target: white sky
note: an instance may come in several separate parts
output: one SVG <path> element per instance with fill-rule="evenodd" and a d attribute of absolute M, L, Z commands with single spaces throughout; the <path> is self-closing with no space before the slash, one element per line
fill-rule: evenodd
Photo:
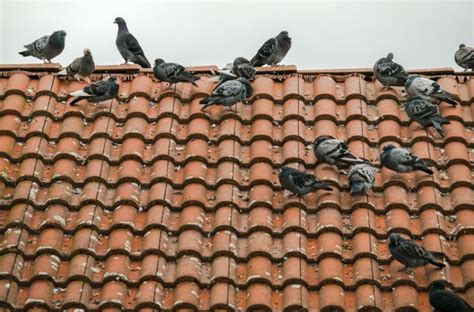
<path fill-rule="evenodd" d="M 35 63 L 42 62 L 32 57 L 24 58 L 18 54 L 23 45 L 61 28 L 67 32 L 66 47 L 62 54 L 53 61 L 66 65 L 81 54 L 84 47 L 90 48 L 97 65 L 118 64 L 124 62 L 114 45 L 118 26 L 112 22 L 119 15 L 126 20 L 130 31 L 136 36 L 151 63 L 158 57 L 185 65 L 205 65 L 214 64 L 222 66 L 238 56 L 251 58 L 265 40 L 276 35 L 282 30 L 287 30 L 292 38 L 292 48 L 282 64 L 295 64 L 300 69 L 344 68 L 371 67 L 376 60 L 391 51 L 395 54 L 395 60 L 408 68 L 456 67 L 453 57 L 460 43 L 474 45 L 473 33 L 474 25 L 474 1 L 339 1 L 335 2 L 313 1 L 300 2 L 292 1 L 279 2 L 191 1 L 167 2 L 159 1 L 65 0 L 61 1 L 41 0 L 0 0 L 0 63 Z"/>

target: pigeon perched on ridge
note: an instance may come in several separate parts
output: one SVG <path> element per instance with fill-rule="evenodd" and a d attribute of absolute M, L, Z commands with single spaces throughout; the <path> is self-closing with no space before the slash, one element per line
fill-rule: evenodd
<path fill-rule="evenodd" d="M 352 196 L 366 195 L 373 185 L 375 181 L 376 170 L 372 165 L 365 163 L 357 164 L 352 166 L 348 174 L 350 190 L 351 197 Z"/>
<path fill-rule="evenodd" d="M 407 100 L 404 105 L 407 113 L 410 119 L 414 120 L 419 123 L 426 128 L 433 126 L 439 134 L 444 138 L 444 131 L 441 125 L 446 124 L 450 124 L 449 120 L 440 116 L 440 113 L 437 105 L 425 100 L 418 96 L 416 96 Z"/>
<path fill-rule="evenodd" d="M 388 53 L 387 57 L 382 58 L 377 61 L 374 65 L 373 69 L 375 77 L 388 89 L 391 86 L 404 86 L 406 81 L 408 77 L 408 74 L 403 67 L 399 64 L 393 61 L 393 53 Z"/>
<path fill-rule="evenodd" d="M 118 31 L 116 40 L 116 44 L 119 51 L 121 55 L 125 60 L 125 65 L 129 62 L 135 63 L 139 65 L 143 68 L 152 68 L 149 62 L 145 56 L 143 51 L 137 40 L 128 30 L 127 25 L 124 19 L 120 17 L 117 17 L 114 22 L 114 23 L 118 24 Z"/>
<path fill-rule="evenodd" d="M 70 105 L 74 105 L 81 100 L 86 99 L 91 103 L 96 103 L 108 100 L 115 98 L 118 94 L 119 88 L 116 77 L 109 77 L 107 80 L 97 81 L 86 87 L 81 90 L 75 91 L 70 93 L 71 96 L 76 96 L 77 98 L 70 102 Z"/>
<path fill-rule="evenodd" d="M 84 49 L 83 56 L 77 58 L 70 64 L 57 75 L 67 75 L 74 78 L 79 81 L 90 76 L 94 72 L 95 68 L 95 64 L 91 53 L 89 49 Z"/>
<path fill-rule="evenodd" d="M 465 71 L 469 69 L 473 70 L 474 68 L 474 48 L 470 47 L 468 47 L 464 44 L 461 44 L 455 54 L 455 62 L 461 67 L 465 69 Z"/>
<path fill-rule="evenodd" d="M 180 82 L 187 82 L 191 83 L 195 86 L 198 86 L 194 81 L 201 79 L 198 77 L 193 75 L 182 66 L 176 63 L 166 63 L 163 59 L 159 58 L 155 60 L 153 71 L 154 75 L 160 80 L 172 84 Z"/>
<path fill-rule="evenodd" d="M 213 92 L 211 96 L 204 98 L 199 102 L 205 105 L 200 109 L 203 110 L 212 105 L 221 105 L 229 107 L 239 102 L 243 102 L 244 100 L 252 95 L 253 91 L 251 84 L 247 80 L 243 78 L 239 78 L 227 81 L 218 86 Z"/>
<path fill-rule="evenodd" d="M 319 189 L 328 190 L 333 190 L 327 183 L 321 181 L 315 176 L 311 174 L 303 172 L 293 168 L 287 166 L 283 166 L 280 170 L 279 176 L 279 180 L 281 185 L 283 189 L 289 190 L 294 195 L 302 196 L 306 195 L 311 192 L 315 191 Z"/>
<path fill-rule="evenodd" d="M 391 233 L 389 236 L 389 249 L 392 256 L 407 268 L 415 268 L 429 263 L 434 265 L 442 269 L 445 265 L 442 261 L 440 262 L 438 261 L 443 259 L 443 253 L 437 252 L 431 252 L 426 250 L 422 247 L 416 244 L 416 242 L 412 240 L 405 239 L 398 233 Z"/>
<path fill-rule="evenodd" d="M 31 43 L 24 46 L 27 49 L 18 53 L 25 57 L 28 56 L 32 56 L 44 61 L 51 63 L 51 59 L 52 59 L 59 55 L 64 50 L 65 44 L 66 33 L 64 30 L 54 31 L 51 35 L 46 35 L 36 40 Z"/>
<path fill-rule="evenodd" d="M 291 39 L 288 35 L 288 31 L 281 31 L 276 37 L 268 39 L 262 46 L 258 51 L 256 55 L 251 59 L 251 64 L 254 66 L 272 65 L 276 65 L 281 62 L 288 52 L 291 47 Z"/>
<path fill-rule="evenodd" d="M 396 147 L 393 145 L 389 144 L 383 147 L 383 151 L 380 157 L 381 162 L 381 166 L 390 169 L 399 173 L 406 173 L 415 171 L 420 170 L 424 172 L 429 174 L 433 174 L 432 170 L 428 168 L 424 161 L 420 159 L 416 156 L 410 153 L 407 149 Z"/>
<path fill-rule="evenodd" d="M 460 98 L 456 95 L 443 90 L 439 84 L 432 80 L 427 78 L 421 77 L 414 75 L 410 75 L 407 79 L 405 84 L 405 88 L 409 97 L 418 96 L 425 100 L 435 103 L 442 101 L 446 102 L 454 106 L 459 102 L 460 102 Z"/>
<path fill-rule="evenodd" d="M 361 163 L 364 163 L 365 161 L 353 155 L 349 149 L 348 145 L 344 142 L 332 136 L 319 136 L 314 142 L 313 146 L 316 157 L 319 161 L 333 165 L 340 166 L 345 164 L 346 165 Z"/>
<path fill-rule="evenodd" d="M 223 70 L 219 71 L 219 75 L 218 84 L 219 85 L 226 81 L 235 79 L 241 77 L 246 79 L 250 81 L 254 79 L 256 72 L 254 68 L 246 58 L 242 57 L 238 57 L 233 61 L 227 69 L 227 64 Z"/>
<path fill-rule="evenodd" d="M 462 297 L 452 291 L 446 290 L 444 284 L 440 281 L 434 281 L 429 290 L 429 299 L 430 303 L 434 309 L 438 312 L 473 312 L 474 310 Z"/>

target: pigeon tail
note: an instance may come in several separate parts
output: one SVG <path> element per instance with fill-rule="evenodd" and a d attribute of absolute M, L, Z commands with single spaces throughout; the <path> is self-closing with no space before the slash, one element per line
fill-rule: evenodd
<path fill-rule="evenodd" d="M 444 91 L 441 93 L 435 94 L 434 97 L 441 101 L 443 101 L 454 106 L 455 106 L 462 100 L 456 94 L 450 93 L 446 91 Z"/>
<path fill-rule="evenodd" d="M 87 98 L 84 97 L 78 97 L 76 98 L 72 101 L 68 104 L 70 105 L 74 105 L 80 101 Z"/>
<path fill-rule="evenodd" d="M 433 116 L 432 122 L 433 126 L 440 135 L 442 137 L 444 137 L 445 133 L 443 127 L 442 129 L 441 125 L 446 124 L 450 124 L 450 121 L 447 119 L 440 116 L 435 116 L 434 118 Z"/>
<path fill-rule="evenodd" d="M 337 159 L 340 160 L 342 162 L 349 163 L 347 164 L 352 164 L 365 163 L 365 160 L 359 158 L 351 154 L 347 154 Z"/>
<path fill-rule="evenodd" d="M 204 104 L 204 106 L 200 109 L 203 110 L 209 106 L 213 105 L 217 103 L 218 103 L 219 99 L 218 97 L 214 97 L 210 96 L 211 97 L 203 98 L 200 102 L 200 104 Z"/>
<path fill-rule="evenodd" d="M 256 56 L 252 58 L 250 62 L 252 66 L 257 67 L 263 66 L 264 64 L 263 60 L 259 58 L 257 57 L 259 56 Z"/>
<path fill-rule="evenodd" d="M 428 262 L 438 267 L 438 268 L 442 268 L 446 266 L 445 265 L 443 262 L 439 262 L 433 257 L 428 257 L 425 259 L 429 261 Z"/>
<path fill-rule="evenodd" d="M 142 67 L 143 68 L 151 68 L 151 64 L 149 62 L 146 58 L 145 56 L 139 55 L 137 57 L 136 63 Z"/>
<path fill-rule="evenodd" d="M 332 187 L 328 184 L 324 182 L 320 181 L 312 184 L 312 189 L 315 190 L 319 189 L 331 191 L 332 189 Z"/>
<path fill-rule="evenodd" d="M 415 163 L 414 166 L 415 169 L 418 170 L 422 171 L 428 174 L 432 175 L 434 172 L 426 166 L 427 165 L 421 162 L 419 163 Z"/>
<path fill-rule="evenodd" d="M 61 75 L 59 76 L 64 75 L 68 75 L 67 70 L 65 67 L 64 69 L 57 73 L 57 75 Z"/>
<path fill-rule="evenodd" d="M 69 93 L 71 96 L 79 97 L 80 96 L 85 97 L 89 97 L 94 95 L 89 94 L 82 90 L 79 90 Z"/>

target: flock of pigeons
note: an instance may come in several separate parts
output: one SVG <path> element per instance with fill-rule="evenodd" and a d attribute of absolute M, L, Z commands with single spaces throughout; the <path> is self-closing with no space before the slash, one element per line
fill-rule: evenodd
<path fill-rule="evenodd" d="M 409 75 L 402 66 L 393 61 L 393 54 L 389 53 L 386 57 L 379 59 L 375 64 L 373 69 L 375 77 L 388 89 L 392 86 L 405 87 L 409 98 L 404 104 L 408 116 L 425 127 L 434 127 L 440 136 L 444 137 L 443 124 L 449 124 L 448 120 L 440 116 L 438 106 L 441 101 L 455 106 L 460 101 L 459 97 L 442 89 L 434 80 L 414 75 Z M 202 110 L 212 105 L 221 105 L 230 107 L 251 97 L 253 91 L 250 82 L 255 76 L 255 66 L 276 65 L 282 61 L 291 47 L 291 39 L 286 31 L 282 31 L 279 35 L 266 41 L 250 61 L 242 57 L 237 58 L 219 73 L 218 84 L 211 95 L 201 100 Z M 348 174 L 351 196 L 367 195 L 374 183 L 377 169 L 366 160 L 353 155 L 345 142 L 334 137 L 324 135 L 315 139 L 313 146 L 316 157 L 319 161 L 341 169 L 350 167 Z M 421 266 L 429 263 L 441 268 L 445 266 L 442 253 L 428 251 L 411 240 L 404 239 L 399 233 L 391 233 L 389 237 L 389 249 L 394 258 L 404 265 L 406 270 Z M 329 184 L 319 180 L 316 176 L 284 165 L 279 171 L 279 178 L 282 188 L 291 192 L 293 196 L 304 196 L 319 189 L 328 191 L 332 190 Z M 428 165 L 408 150 L 388 144 L 380 155 L 381 165 L 398 173 L 406 173 L 420 170 L 428 174 L 434 174 Z M 118 16 L 113 23 L 119 24 L 116 45 L 126 63 L 132 62 L 149 69 L 151 66 L 137 40 L 128 30 L 126 21 Z M 32 56 L 48 62 L 62 52 L 65 46 L 66 32 L 61 30 L 39 39 L 25 46 L 26 50 L 19 53 L 24 56 Z M 117 97 L 119 88 L 116 78 L 112 76 L 105 80 L 92 83 L 81 90 L 69 93 L 76 98 L 69 105 L 74 105 L 83 99 L 91 103 L 97 103 Z M 439 312 L 450 311 L 473 311 L 469 304 L 459 296 L 444 289 L 443 283 L 438 281 L 433 283 L 430 289 L 430 302 Z M 157 79 L 171 84 L 185 82 L 196 85 L 195 81 L 199 79 L 179 64 L 166 62 L 159 58 L 154 61 L 153 73 Z M 67 75 L 80 81 L 85 80 L 94 72 L 95 66 L 91 52 L 86 48 L 82 57 L 76 59 L 57 75 Z M 456 62 L 465 69 L 474 69 L 474 49 L 461 44 L 455 55 Z"/>

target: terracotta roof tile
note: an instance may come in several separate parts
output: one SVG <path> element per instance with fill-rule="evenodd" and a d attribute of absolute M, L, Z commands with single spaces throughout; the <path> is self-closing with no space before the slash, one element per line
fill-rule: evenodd
<path fill-rule="evenodd" d="M 434 77 L 446 89 L 461 96 L 462 104 L 456 107 L 440 104 L 441 115 L 449 119 L 444 139 L 412 122 L 400 105 L 406 96 L 402 87 L 383 91 L 379 82 L 372 82 L 370 69 L 299 71 L 294 65 L 259 69 L 250 104 L 237 104 L 238 115 L 217 106 L 205 113 L 200 110 L 199 99 L 211 93 L 214 85 L 209 79 L 218 67 L 208 66 L 190 68 L 203 77 L 196 87 L 184 83 L 171 88 L 151 78 L 150 71 L 133 66 L 99 66 L 92 79 L 111 74 L 119 76 L 120 98 L 100 107 L 83 103 L 71 108 L 67 94 L 83 87 L 83 83 L 55 78 L 51 73 L 60 70 L 60 65 L 0 65 L 0 306 L 12 310 L 159 310 L 172 311 L 238 310 L 289 311 L 299 309 L 311 311 L 431 311 L 426 292 L 431 281 L 445 279 L 470 302 L 474 302 L 473 192 L 474 138 L 474 81 L 450 68 L 412 71 Z M 435 166 L 433 177 L 417 173 L 398 175 L 384 168 L 377 175 L 372 196 L 349 196 L 347 177 L 316 161 L 311 144 L 316 136 L 330 134 L 347 141 L 354 154 L 380 165 L 379 154 L 388 143 L 406 147 Z M 394 231 L 405 233 L 428 249 L 446 253 L 448 266 L 440 271 L 427 266 L 410 275 L 398 272 L 402 266 L 388 252 L 387 235 Z M 277 178 L 278 167 L 290 162 L 332 184 L 334 191 L 320 191 L 301 198 L 285 197 Z"/>

